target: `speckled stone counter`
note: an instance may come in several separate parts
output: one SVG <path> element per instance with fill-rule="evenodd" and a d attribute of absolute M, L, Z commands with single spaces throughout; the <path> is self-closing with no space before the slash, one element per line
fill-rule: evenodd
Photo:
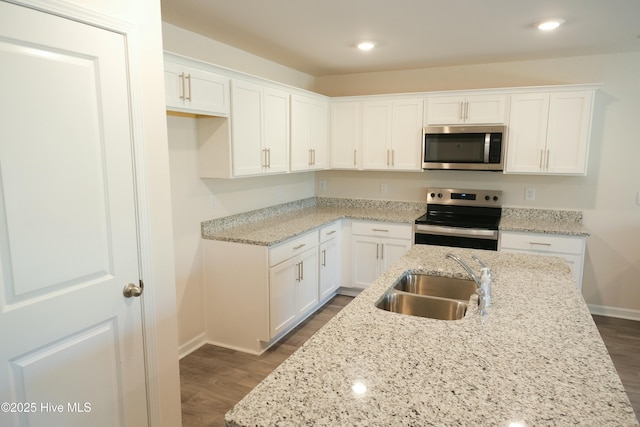
<path fill-rule="evenodd" d="M 398 202 L 350 199 L 343 199 L 314 197 L 272 207 L 204 222 L 202 224 L 202 238 L 209 239 L 268 246 L 279 243 L 342 218 L 414 224 L 416 218 L 426 212 L 426 204 L 414 202 Z"/>
<path fill-rule="evenodd" d="M 590 232 L 582 225 L 582 211 L 540 209 L 514 208 L 503 208 L 499 229 L 502 231 L 508 231 L 563 235 L 576 236 L 589 236 Z"/>
<path fill-rule="evenodd" d="M 511 424 L 527 426 L 571 425 L 600 426 L 639 426 L 635 415 L 583 298 L 575 288 L 567 265 L 559 258 L 421 245 L 413 248 L 285 361 L 226 415 L 226 426 L 432 426 L 457 425 L 507 426 Z M 458 277 L 467 274 L 453 261 L 444 257 L 450 250 L 477 268 L 469 254 L 478 254 L 493 269 L 492 304 L 488 316 L 479 316 L 473 303 L 463 320 L 443 321 L 391 313 L 376 308 L 374 304 L 405 270 Z"/>

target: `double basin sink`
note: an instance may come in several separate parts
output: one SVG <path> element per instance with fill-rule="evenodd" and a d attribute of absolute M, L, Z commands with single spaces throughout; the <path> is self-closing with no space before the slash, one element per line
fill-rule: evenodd
<path fill-rule="evenodd" d="M 407 272 L 403 274 L 393 286 L 375 304 L 377 308 L 388 311 L 403 314 L 445 320 L 461 320 L 465 315 L 471 296 L 476 293 L 476 283 L 472 280 L 462 279 Z"/>

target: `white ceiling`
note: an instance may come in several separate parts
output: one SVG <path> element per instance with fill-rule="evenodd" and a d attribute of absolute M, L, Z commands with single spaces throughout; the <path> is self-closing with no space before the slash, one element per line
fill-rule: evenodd
<path fill-rule="evenodd" d="M 173 24 L 314 76 L 508 61 L 619 52 L 640 51 L 640 0 L 161 0 L 163 21 Z M 566 23 L 553 33 L 542 33 L 533 24 L 549 18 L 562 18 Z M 355 43 L 365 39 L 375 41 L 379 46 L 368 52 L 357 51 Z"/>

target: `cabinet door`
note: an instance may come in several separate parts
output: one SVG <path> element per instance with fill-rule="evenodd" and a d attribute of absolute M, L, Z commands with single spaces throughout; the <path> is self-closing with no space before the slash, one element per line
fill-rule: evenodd
<path fill-rule="evenodd" d="M 587 91 L 551 93 L 549 107 L 549 117 L 547 135 L 547 157 L 546 172 L 552 174 L 586 174 L 591 117 L 593 92 Z"/>
<path fill-rule="evenodd" d="M 165 93 L 167 109 L 171 110 L 171 107 L 178 108 L 184 108 L 184 92 L 183 80 L 181 76 L 182 72 L 182 66 L 173 62 L 165 61 L 164 66 Z"/>
<path fill-rule="evenodd" d="M 270 88 L 264 88 L 264 103 L 263 107 L 264 115 L 264 137 L 262 149 L 266 150 L 266 166 L 262 171 L 266 173 L 276 173 L 287 172 L 289 168 L 289 160 L 288 156 L 289 148 L 289 93 L 283 91 Z"/>
<path fill-rule="evenodd" d="M 261 174 L 265 162 L 265 155 L 262 149 L 262 87 L 250 83 L 237 80 L 232 80 L 232 111 L 231 115 L 233 155 L 233 171 L 235 176 Z"/>
<path fill-rule="evenodd" d="M 328 101 L 311 99 L 310 106 L 309 124 L 310 128 L 310 140 L 309 147 L 312 151 L 313 162 L 312 169 L 316 170 L 329 168 L 329 122 Z"/>
<path fill-rule="evenodd" d="M 354 287 L 365 288 L 369 286 L 379 275 L 380 264 L 379 260 L 380 254 L 380 239 L 366 236 L 353 236 L 352 245 L 352 260 L 353 258 L 352 273 L 353 277 L 352 284 Z"/>
<path fill-rule="evenodd" d="M 340 285 L 340 259 L 338 239 L 334 238 L 325 242 L 320 245 L 319 284 L 320 301 L 324 300 L 334 293 Z"/>
<path fill-rule="evenodd" d="M 358 102 L 340 102 L 331 104 L 331 115 L 330 119 L 331 135 L 331 164 L 332 168 L 341 169 L 356 169 L 360 166 L 358 160 L 361 137 L 361 104 Z"/>
<path fill-rule="evenodd" d="M 387 169 L 391 168 L 391 141 L 392 119 L 392 102 L 388 101 L 372 101 L 363 103 L 363 109 L 362 136 L 363 166 L 364 169 Z"/>
<path fill-rule="evenodd" d="M 317 247 L 313 250 L 307 251 L 305 254 L 301 255 L 298 261 L 299 269 L 299 279 L 296 283 L 296 314 L 298 318 L 305 315 L 317 305 L 319 300 L 318 279 L 318 252 Z"/>
<path fill-rule="evenodd" d="M 427 122 L 432 125 L 445 124 L 458 124 L 464 122 L 464 113 L 463 109 L 464 105 L 464 97 L 432 97 L 427 99 Z"/>
<path fill-rule="evenodd" d="M 513 95 L 511 99 L 510 117 L 508 133 L 507 163 L 505 173 L 541 173 L 542 165 L 545 160 L 546 134 L 549 109 L 549 93 L 533 93 Z"/>
<path fill-rule="evenodd" d="M 506 96 L 502 95 L 483 95 L 481 96 L 470 96 L 466 98 L 466 104 L 464 107 L 465 123 L 475 124 L 494 123 L 505 123 L 506 103 L 507 105 Z"/>
<path fill-rule="evenodd" d="M 291 143 L 290 147 L 291 159 L 291 171 L 309 170 L 311 161 L 310 149 L 311 131 L 311 102 L 309 98 L 292 94 L 291 99 Z"/>
<path fill-rule="evenodd" d="M 269 311 L 270 337 L 273 338 L 289 327 L 295 320 L 297 314 L 295 293 L 299 275 L 298 258 L 294 258 L 270 268 L 269 296 L 270 300 Z"/>
<path fill-rule="evenodd" d="M 418 171 L 422 169 L 421 155 L 422 149 L 423 127 L 423 99 L 414 99 L 412 100 L 398 100 L 393 102 L 391 137 L 391 158 L 390 160 L 392 168 L 396 170 L 414 170 Z"/>
<path fill-rule="evenodd" d="M 390 266 L 397 262 L 411 247 L 411 241 L 400 239 L 383 239 L 381 243 L 381 257 L 380 255 L 381 263 L 380 275 L 390 267 Z"/>
<path fill-rule="evenodd" d="M 229 79 L 209 72 L 192 68 L 185 68 L 185 88 L 187 92 L 187 104 L 190 109 L 206 112 L 215 115 L 228 116 L 229 112 Z"/>

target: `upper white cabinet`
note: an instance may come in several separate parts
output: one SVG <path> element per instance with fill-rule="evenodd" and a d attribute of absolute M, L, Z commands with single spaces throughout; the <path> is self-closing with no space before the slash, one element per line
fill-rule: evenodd
<path fill-rule="evenodd" d="M 361 141 L 361 120 L 362 102 L 339 102 L 331 103 L 330 112 L 330 125 L 331 167 L 335 169 L 357 169 L 361 167 L 360 153 Z"/>
<path fill-rule="evenodd" d="M 421 170 L 421 155 L 423 104 L 423 99 L 364 101 L 362 110 L 363 114 L 362 134 L 363 168 L 368 169 L 391 170 L 409 170 L 416 171 Z"/>
<path fill-rule="evenodd" d="M 232 107 L 231 112 L 231 129 L 233 168 L 233 176 L 255 175 L 267 173 L 279 173 L 288 172 L 289 125 L 289 93 L 279 90 L 252 83 L 234 79 L 231 86 Z"/>
<path fill-rule="evenodd" d="M 195 68 L 176 62 L 165 60 L 164 64 L 165 84 L 166 106 L 167 110 L 217 116 L 229 116 L 229 78 Z"/>
<path fill-rule="evenodd" d="M 327 100 L 294 94 L 291 98 L 291 130 L 290 171 L 299 171 L 325 169 L 329 167 L 329 104 Z"/>
<path fill-rule="evenodd" d="M 427 100 L 426 123 L 430 125 L 463 124 L 501 124 L 506 122 L 507 100 L 507 95 L 471 95 L 467 96 L 431 96 Z"/>
<path fill-rule="evenodd" d="M 586 91 L 548 92 L 515 94 L 511 97 L 510 118 L 509 124 L 507 158 L 505 173 L 557 174 L 562 175 L 586 175 L 594 90 Z"/>

